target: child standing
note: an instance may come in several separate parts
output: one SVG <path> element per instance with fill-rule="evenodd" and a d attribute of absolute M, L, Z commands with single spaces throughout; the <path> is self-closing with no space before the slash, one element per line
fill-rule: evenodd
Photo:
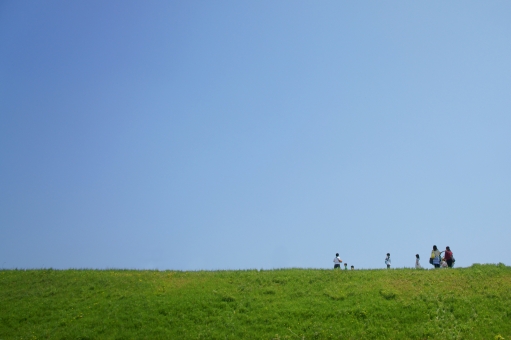
<path fill-rule="evenodd" d="M 419 261 L 420 261 L 420 257 L 419 254 L 416 254 L 416 260 L 415 267 L 416 269 L 420 269 L 422 268 Z"/>
<path fill-rule="evenodd" d="M 390 269 L 391 264 L 390 253 L 387 253 L 387 257 L 385 259 L 385 264 L 387 265 L 387 269 Z"/>
<path fill-rule="evenodd" d="M 347 269 L 348 264 L 346 263 L 344 263 L 344 267 L 346 271 L 348 268 Z"/>

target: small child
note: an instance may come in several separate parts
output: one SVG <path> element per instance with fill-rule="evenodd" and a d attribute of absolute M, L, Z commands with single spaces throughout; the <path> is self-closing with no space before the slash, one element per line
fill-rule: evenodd
<path fill-rule="evenodd" d="M 422 268 L 419 261 L 420 261 L 420 258 L 419 254 L 416 254 L 416 262 L 415 267 L 416 269 L 420 269 Z"/>
<path fill-rule="evenodd" d="M 387 265 L 387 269 L 390 269 L 391 264 L 390 253 L 387 253 L 387 257 L 385 259 L 385 264 Z"/>
<path fill-rule="evenodd" d="M 447 268 L 448 266 L 447 262 L 446 262 L 445 258 L 442 258 L 441 260 L 440 267 L 443 268 Z"/>
<path fill-rule="evenodd" d="M 348 268 L 347 266 L 349 265 L 346 263 L 344 263 L 345 270 L 349 269 Z"/>
<path fill-rule="evenodd" d="M 352 264 L 351 266 L 351 270 L 354 270 L 354 266 Z"/>

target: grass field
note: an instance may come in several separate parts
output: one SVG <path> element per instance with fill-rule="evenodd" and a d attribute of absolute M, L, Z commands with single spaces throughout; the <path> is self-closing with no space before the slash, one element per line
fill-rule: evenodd
<path fill-rule="evenodd" d="M 195 272 L 114 270 L 0 270 L 0 339 L 296 339 L 511 339 L 511 268 L 504 265 L 477 265 L 467 268 L 424 270 L 407 269 L 342 271 L 309 269 L 287 269 L 263 271 L 201 271 Z"/>

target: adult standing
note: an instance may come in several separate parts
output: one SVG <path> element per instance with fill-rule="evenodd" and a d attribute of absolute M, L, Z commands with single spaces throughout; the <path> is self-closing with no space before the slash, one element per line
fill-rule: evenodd
<path fill-rule="evenodd" d="M 441 253 L 438 249 L 436 245 L 434 245 L 433 248 L 431 255 L 431 257 L 432 261 L 430 263 L 434 265 L 435 268 L 440 268 L 441 257 Z"/>
<path fill-rule="evenodd" d="M 449 246 L 447 246 L 445 251 L 444 252 L 444 258 L 446 262 L 448 267 L 451 268 L 452 268 L 453 260 L 453 255 L 452 251 L 451 251 Z"/>
<path fill-rule="evenodd" d="M 334 269 L 339 268 L 340 270 L 340 265 L 342 262 L 342 261 L 339 257 L 339 253 L 336 253 L 336 256 L 333 261 L 334 263 Z"/>

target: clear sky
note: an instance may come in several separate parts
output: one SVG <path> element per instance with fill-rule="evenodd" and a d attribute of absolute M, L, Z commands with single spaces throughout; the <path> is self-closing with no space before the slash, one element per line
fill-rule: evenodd
<path fill-rule="evenodd" d="M 302 268 L 332 268 L 335 253 L 354 268 L 384 268 L 385 253 L 390 252 L 394 267 L 413 267 L 418 252 L 426 268 L 432 245 L 453 250 L 458 266 L 485 263 L 511 262 L 511 1 L 22 1 L 0 0 L 0 268 L 119 268 L 188 270 Z"/>

